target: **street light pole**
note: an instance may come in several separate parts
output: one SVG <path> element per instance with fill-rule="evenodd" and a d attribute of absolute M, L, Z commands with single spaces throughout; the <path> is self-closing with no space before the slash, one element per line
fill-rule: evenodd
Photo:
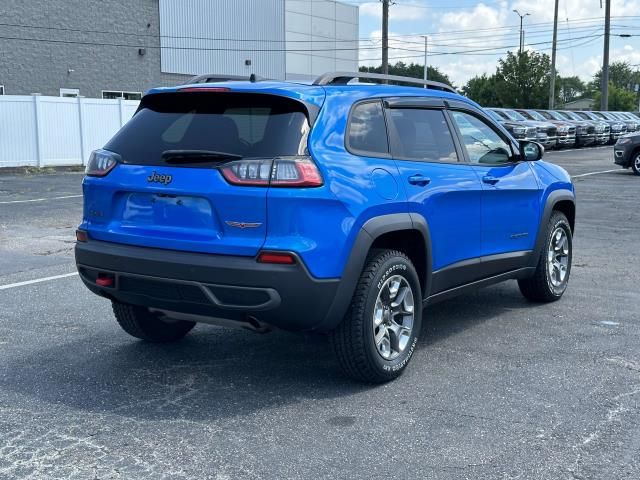
<path fill-rule="evenodd" d="M 520 18 L 520 43 L 519 52 L 521 55 L 524 47 L 524 40 L 523 21 L 524 17 L 531 15 L 529 13 L 521 14 L 520 13 L 516 8 L 512 11 L 517 14 Z"/>
<path fill-rule="evenodd" d="M 608 111 L 609 81 L 609 53 L 610 31 L 611 0 L 606 0 L 605 7 L 605 31 L 603 61 L 603 65 L 601 79 L 602 84 L 601 87 L 602 90 L 601 95 L 601 111 Z"/>
<path fill-rule="evenodd" d="M 424 48 L 424 72 L 423 76 L 425 81 L 429 80 L 428 79 L 428 36 L 425 35 L 424 38 L 425 45 Z M 426 84 L 424 88 L 427 88 Z"/>

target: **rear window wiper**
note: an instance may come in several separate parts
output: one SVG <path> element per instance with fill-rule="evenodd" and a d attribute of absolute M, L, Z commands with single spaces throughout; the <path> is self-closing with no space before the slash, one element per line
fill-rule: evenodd
<path fill-rule="evenodd" d="M 207 150 L 167 150 L 162 153 L 161 159 L 168 164 L 197 163 L 209 162 L 217 160 L 223 161 L 228 160 L 240 160 L 244 156 L 227 152 Z"/>

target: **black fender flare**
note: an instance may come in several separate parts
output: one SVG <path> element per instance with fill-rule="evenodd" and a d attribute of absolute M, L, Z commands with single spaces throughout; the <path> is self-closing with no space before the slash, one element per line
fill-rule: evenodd
<path fill-rule="evenodd" d="M 432 267 L 431 250 L 431 238 L 427 221 L 421 215 L 410 213 L 397 213 L 374 217 L 365 222 L 357 235 L 334 298 L 325 318 L 315 329 L 321 331 L 331 331 L 339 325 L 347 311 L 366 261 L 369 250 L 377 238 L 385 234 L 398 231 L 414 230 L 419 232 L 424 239 L 426 251 L 426 263 L 425 267 L 426 277 L 424 281 L 425 288 L 423 294 L 425 299 L 430 292 Z"/>
<path fill-rule="evenodd" d="M 569 190 L 562 189 L 554 191 L 547 197 L 540 220 L 539 227 L 533 254 L 531 257 L 530 267 L 536 267 L 545 242 L 545 228 L 548 223 L 554 209 L 557 204 L 562 201 L 570 201 L 575 206 L 576 203 L 575 194 Z"/>

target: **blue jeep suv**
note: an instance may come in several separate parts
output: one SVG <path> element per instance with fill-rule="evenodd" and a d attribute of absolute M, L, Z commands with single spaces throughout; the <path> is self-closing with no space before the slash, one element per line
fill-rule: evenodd
<path fill-rule="evenodd" d="M 443 84 L 372 74 L 325 74 L 311 85 L 257 80 L 208 82 L 150 90 L 134 116 L 103 148 L 92 153 L 83 184 L 85 214 L 77 232 L 76 261 L 82 280 L 91 291 L 111 301 L 117 321 L 127 333 L 147 341 L 164 342 L 181 339 L 198 323 L 234 325 L 260 331 L 272 328 L 327 333 L 339 363 L 347 375 L 367 382 L 385 382 L 402 374 L 414 352 L 427 305 L 490 284 L 515 278 L 526 299 L 545 302 L 558 300 L 566 290 L 571 268 L 575 205 L 574 188 L 567 173 L 560 167 L 540 161 L 544 149 L 536 142 L 518 142 L 477 105 Z M 422 87 L 353 82 L 358 79 L 419 83 Z"/>

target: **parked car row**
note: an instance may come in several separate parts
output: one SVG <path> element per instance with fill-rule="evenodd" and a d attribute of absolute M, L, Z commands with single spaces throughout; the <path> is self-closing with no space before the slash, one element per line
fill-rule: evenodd
<path fill-rule="evenodd" d="M 593 146 L 598 145 L 613 144 L 620 138 L 628 133 L 640 131 L 640 117 L 635 114 L 626 112 L 569 111 L 563 110 L 487 108 L 488 114 L 503 125 L 517 140 L 525 140 L 536 141 L 544 145 L 546 149 Z"/>

